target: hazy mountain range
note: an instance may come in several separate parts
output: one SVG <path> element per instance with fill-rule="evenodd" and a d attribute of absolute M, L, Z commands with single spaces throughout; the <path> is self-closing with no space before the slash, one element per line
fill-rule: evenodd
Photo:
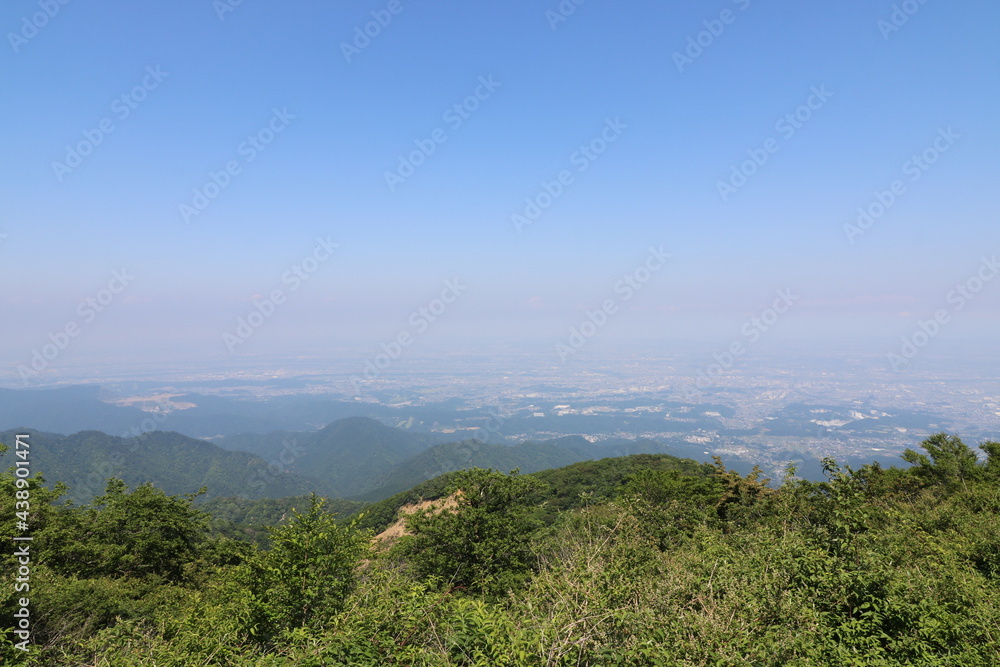
<path fill-rule="evenodd" d="M 158 393 L 131 388 L 137 395 L 158 397 L 132 400 L 125 394 L 91 385 L 41 390 L 0 390 L 0 435 L 10 442 L 13 430 L 33 432 L 33 467 L 50 482 L 65 481 L 72 499 L 83 502 L 102 492 L 107 477 L 119 476 L 132 486 L 149 480 L 169 493 L 191 493 L 206 485 L 210 497 L 277 498 L 314 491 L 334 498 L 381 499 L 447 472 L 476 466 L 530 472 L 591 459 L 637 454 L 667 454 L 706 462 L 717 449 L 729 467 L 744 471 L 767 456 L 773 464 L 770 475 L 792 461 L 803 478 L 822 478 L 818 458 L 795 447 L 796 440 L 822 435 L 830 441 L 861 436 L 885 438 L 910 429 L 925 433 L 943 429 L 932 414 L 897 410 L 895 415 L 843 406 L 796 403 L 777 408 L 752 428 L 736 433 L 719 422 L 733 412 L 725 406 L 665 403 L 656 410 L 621 410 L 619 414 L 562 415 L 559 409 L 537 401 L 538 416 L 508 416 L 489 425 L 487 409 L 473 408 L 456 399 L 415 406 L 343 401 L 326 396 L 294 395 L 264 398 Z M 850 453 L 837 459 L 853 466 L 876 459 L 899 465 L 898 456 L 867 457 Z M 754 444 L 738 442 L 740 438 L 764 436 L 768 441 Z M 655 429 L 674 431 L 651 438 L 638 435 Z"/>
<path fill-rule="evenodd" d="M 41 472 L 49 483 L 64 482 L 69 486 L 68 496 L 81 503 L 103 492 L 106 477 L 118 476 L 131 486 L 149 481 L 171 494 L 196 492 L 202 486 L 209 488 L 206 497 L 233 496 L 252 498 L 280 498 L 314 491 L 331 497 L 378 500 L 447 472 L 473 467 L 531 472 L 586 460 L 641 453 L 707 458 L 699 447 L 681 442 L 670 444 L 649 440 L 618 440 L 593 443 L 577 435 L 536 442 L 526 441 L 516 445 L 488 444 L 473 440 L 440 443 L 441 438 L 390 427 L 368 418 L 356 417 L 339 420 L 316 432 L 277 432 L 263 435 L 246 434 L 223 439 L 217 444 L 171 432 L 155 431 L 126 439 L 98 431 L 83 431 L 69 436 L 26 429 L 0 433 L 3 442 L 12 442 L 15 432 L 30 432 L 32 471 Z"/>

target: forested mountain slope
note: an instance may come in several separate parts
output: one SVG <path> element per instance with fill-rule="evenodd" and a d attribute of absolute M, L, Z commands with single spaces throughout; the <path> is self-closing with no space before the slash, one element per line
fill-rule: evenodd
<path fill-rule="evenodd" d="M 321 498 L 240 508 L 220 501 L 218 509 L 253 520 L 281 513 L 285 520 L 271 531 L 269 547 L 212 534 L 211 518 L 193 507 L 189 498 L 170 496 L 149 485 L 131 489 L 116 481 L 92 505 L 61 505 L 57 492 L 8 472 L 0 476 L 0 512 L 9 517 L 23 511 L 31 538 L 29 565 L 9 550 L 0 555 L 0 615 L 14 619 L 30 594 L 30 642 L 12 631 L 0 637 L 2 664 L 138 666 L 212 664 L 216 665 L 463 666 L 744 665 L 818 667 L 991 666 L 1000 662 L 1000 442 L 982 442 L 983 459 L 956 437 L 939 434 L 923 442 L 924 453 L 907 451 L 905 469 L 868 465 L 855 470 L 825 460 L 826 482 L 787 479 L 769 486 L 756 471 L 744 476 L 718 462 L 708 465 L 662 456 L 642 456 L 587 462 L 526 476 L 478 469 L 447 473 L 346 521 L 328 513 Z M 400 502 L 448 495 L 451 503 L 407 515 L 405 535 L 390 543 L 374 543 L 364 523 L 394 518 Z M 30 578 L 30 590 L 15 591 L 16 576 Z"/>

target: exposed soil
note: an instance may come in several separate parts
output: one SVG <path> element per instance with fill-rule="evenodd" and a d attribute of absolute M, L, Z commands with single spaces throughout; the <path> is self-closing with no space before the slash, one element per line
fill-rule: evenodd
<path fill-rule="evenodd" d="M 401 506 L 397 514 L 397 521 L 381 533 L 375 536 L 374 541 L 377 543 L 387 543 L 409 533 L 405 530 L 405 516 L 420 510 L 424 510 L 436 506 L 438 511 L 449 508 L 455 507 L 457 504 L 454 494 L 445 499 L 427 500 L 417 503 L 409 504 Z"/>

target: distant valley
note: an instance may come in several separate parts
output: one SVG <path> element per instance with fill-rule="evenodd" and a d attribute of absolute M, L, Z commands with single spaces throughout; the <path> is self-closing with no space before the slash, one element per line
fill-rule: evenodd
<path fill-rule="evenodd" d="M 721 391 L 681 400 L 662 390 L 598 392 L 571 386 L 530 385 L 495 402 L 456 389 L 457 396 L 442 399 L 413 392 L 387 392 L 363 400 L 334 393 L 317 393 L 302 382 L 240 386 L 191 388 L 147 382 L 73 386 L 33 390 L 0 389 L 0 430 L 30 429 L 77 438 L 82 431 L 106 433 L 108 451 L 131 451 L 122 470 L 151 475 L 158 452 L 153 443 L 177 442 L 200 452 L 209 442 L 213 469 L 228 480 L 242 480 L 234 492 L 247 497 L 278 497 L 286 490 L 314 489 L 331 496 L 374 498 L 451 470 L 476 465 L 506 469 L 537 470 L 591 458 L 634 453 L 667 453 L 704 461 L 717 454 L 735 469 L 746 470 L 757 463 L 773 478 L 793 464 L 801 477 L 821 478 L 820 459 L 825 455 L 854 466 L 874 460 L 896 464 L 903 449 L 936 432 L 962 430 L 973 441 L 989 436 L 920 406 L 887 409 L 869 399 L 841 403 L 793 393 Z M 50 478 L 94 487 L 94 470 L 104 469 L 107 455 L 86 453 L 86 449 L 57 456 L 42 468 Z M 197 489 L 206 475 L 179 464 L 168 474 L 153 476 L 169 485 L 183 478 L 185 493 Z M 235 463 L 233 452 L 245 452 L 255 463 Z M 245 470 L 257 464 L 260 474 Z"/>

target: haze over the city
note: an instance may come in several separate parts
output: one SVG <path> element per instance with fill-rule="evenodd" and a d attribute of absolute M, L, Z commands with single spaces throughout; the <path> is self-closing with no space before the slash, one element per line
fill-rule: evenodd
<path fill-rule="evenodd" d="M 989 2 L 836 4 L 732 2 L 528 3 L 243 3 L 185 0 L 166 6 L 7 3 L 0 12 L 6 35 L 0 262 L 6 323 L 0 345 L 0 382 L 11 388 L 81 381 L 80 367 L 199 368 L 206 361 L 236 372 L 263 359 L 302 355 L 344 362 L 342 373 L 356 373 L 382 353 L 401 369 L 406 358 L 460 342 L 486 356 L 515 341 L 559 365 L 587 366 L 628 344 L 653 351 L 690 351 L 697 366 L 738 349 L 733 359 L 793 344 L 816 355 L 857 349 L 904 374 L 925 355 L 966 354 L 973 343 L 987 354 L 998 323 L 996 147 L 997 5 Z"/>

